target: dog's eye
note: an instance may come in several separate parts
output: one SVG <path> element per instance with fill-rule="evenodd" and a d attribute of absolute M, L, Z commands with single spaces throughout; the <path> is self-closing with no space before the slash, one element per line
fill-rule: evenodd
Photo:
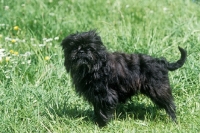
<path fill-rule="evenodd" d="M 95 49 L 92 47 L 88 47 L 87 50 L 89 51 L 93 51 Z"/>
<path fill-rule="evenodd" d="M 81 50 L 81 46 L 78 46 L 78 51 Z"/>
<path fill-rule="evenodd" d="M 70 42 L 70 45 L 74 45 L 74 42 Z"/>

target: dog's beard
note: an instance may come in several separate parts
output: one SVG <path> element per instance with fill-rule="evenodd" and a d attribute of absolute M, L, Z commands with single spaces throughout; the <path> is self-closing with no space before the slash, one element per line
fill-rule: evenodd
<path fill-rule="evenodd" d="M 91 70 L 91 65 L 88 60 L 84 59 L 79 59 L 76 61 L 77 62 L 73 64 L 74 67 L 72 68 L 75 68 L 77 70 L 83 70 L 85 72 L 90 72 Z"/>

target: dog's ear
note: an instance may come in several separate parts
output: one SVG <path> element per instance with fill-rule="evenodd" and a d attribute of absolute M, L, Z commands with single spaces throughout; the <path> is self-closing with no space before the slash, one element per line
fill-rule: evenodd
<path fill-rule="evenodd" d="M 97 29 L 93 29 L 88 32 L 92 35 L 93 35 L 97 36 L 99 33 L 98 34 Z"/>
<path fill-rule="evenodd" d="M 64 50 L 68 47 L 69 47 L 70 44 L 72 46 L 74 43 L 74 38 L 75 34 L 72 34 L 68 36 L 64 39 L 62 41 L 61 45 L 63 50 Z"/>

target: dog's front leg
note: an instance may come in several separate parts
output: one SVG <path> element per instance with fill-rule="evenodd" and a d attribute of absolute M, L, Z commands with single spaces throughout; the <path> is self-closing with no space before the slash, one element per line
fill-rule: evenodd
<path fill-rule="evenodd" d="M 96 99 L 94 103 L 93 102 L 94 109 L 94 113 L 96 118 L 96 122 L 100 128 L 101 127 L 106 126 L 107 122 L 111 119 L 113 115 L 115 110 L 118 103 L 118 96 L 114 93 L 116 92 L 107 92 L 106 97 L 102 97 L 102 95 L 96 97 Z"/>
<path fill-rule="evenodd" d="M 109 122 L 109 121 L 112 117 L 114 110 L 110 110 L 109 108 L 109 110 L 105 109 L 95 106 L 94 107 L 95 118 L 96 117 L 95 119 L 97 120 L 95 120 L 98 126 L 101 127 L 106 126 L 107 122 Z"/>

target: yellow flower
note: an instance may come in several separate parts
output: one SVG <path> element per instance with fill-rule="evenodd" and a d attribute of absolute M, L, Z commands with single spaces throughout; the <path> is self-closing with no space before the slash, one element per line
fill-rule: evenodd
<path fill-rule="evenodd" d="M 11 42 L 14 43 L 17 41 L 14 39 L 12 39 Z"/>
<path fill-rule="evenodd" d="M 16 55 L 20 54 L 16 51 L 12 54 Z"/>
<path fill-rule="evenodd" d="M 8 62 L 10 61 L 10 57 L 6 57 L 5 61 L 6 59 L 6 62 Z"/>
<path fill-rule="evenodd" d="M 19 27 L 18 26 L 14 26 L 14 28 L 13 29 L 17 31 L 19 30 Z"/>
<path fill-rule="evenodd" d="M 45 56 L 44 60 L 48 61 L 49 59 L 50 61 L 50 57 L 49 56 Z"/>
<path fill-rule="evenodd" d="M 12 50 L 8 51 L 12 54 L 14 54 L 14 50 Z"/>

